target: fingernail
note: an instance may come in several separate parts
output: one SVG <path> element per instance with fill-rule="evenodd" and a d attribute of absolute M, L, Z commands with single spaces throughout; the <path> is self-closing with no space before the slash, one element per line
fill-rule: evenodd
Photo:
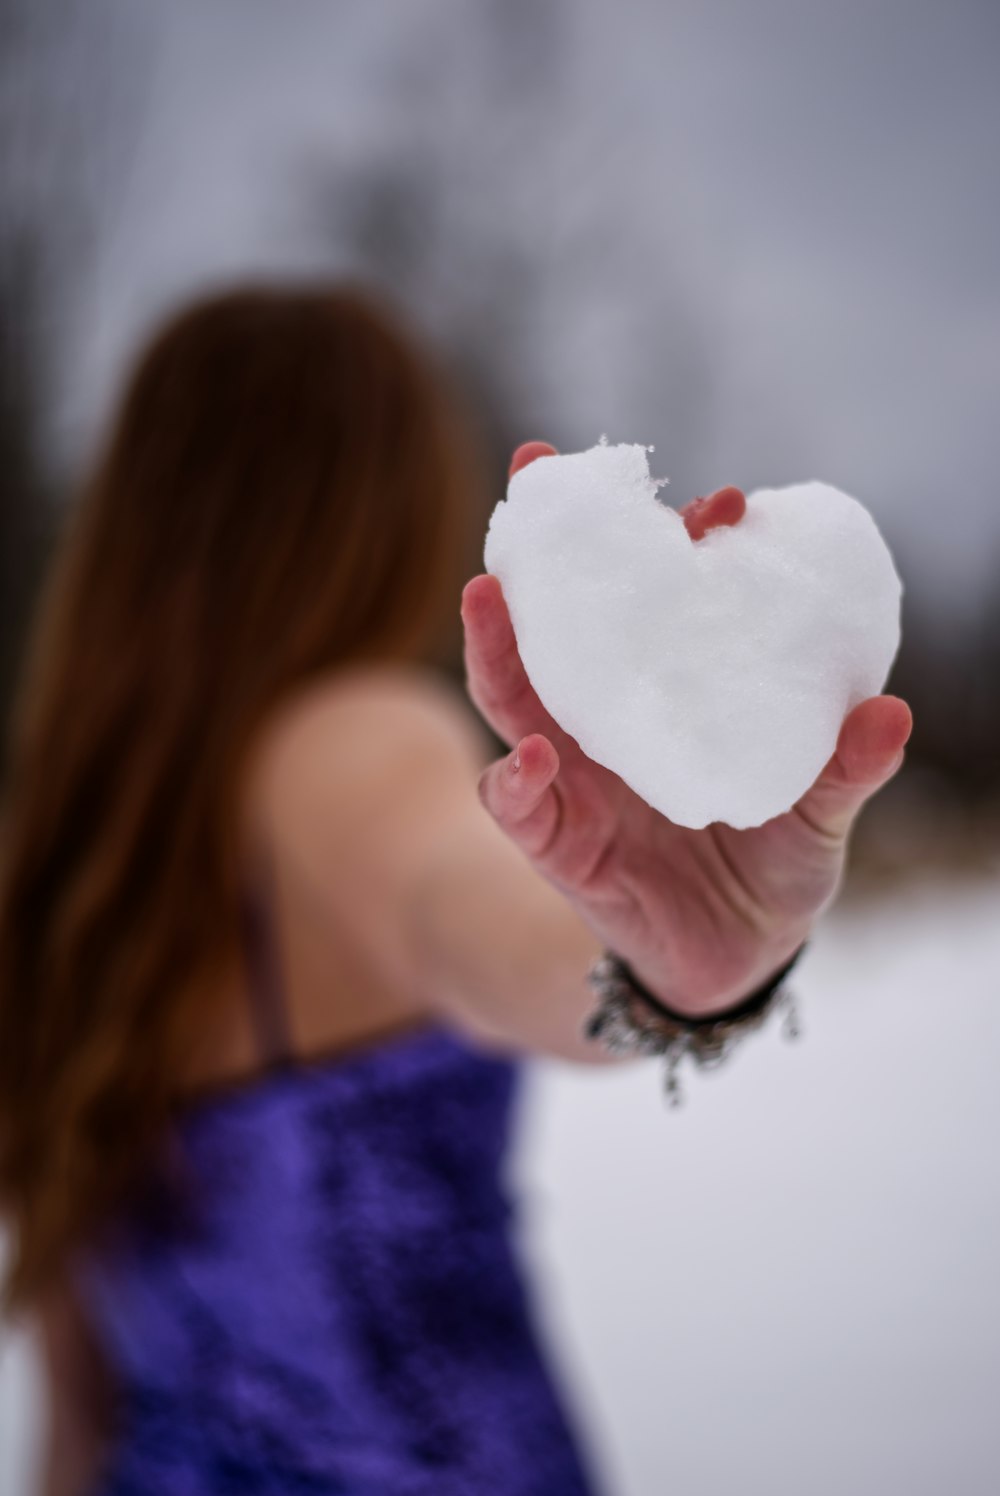
<path fill-rule="evenodd" d="M 520 758 L 519 753 L 516 749 L 512 763 L 512 770 L 517 772 L 520 768 Z"/>

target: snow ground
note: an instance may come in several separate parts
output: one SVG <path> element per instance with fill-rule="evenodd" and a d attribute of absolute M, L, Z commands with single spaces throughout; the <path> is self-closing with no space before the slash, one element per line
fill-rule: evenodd
<path fill-rule="evenodd" d="M 681 1111 L 663 1106 L 655 1066 L 641 1064 L 610 1073 L 541 1065 L 528 1082 L 513 1172 L 522 1196 L 523 1248 L 535 1275 L 540 1311 L 580 1423 L 613 1496 L 718 1496 L 737 1488 L 743 1496 L 873 1496 L 904 1489 L 908 1496 L 986 1496 L 1000 1489 L 1000 1426 L 994 1412 L 1000 1377 L 1000 1178 L 996 1158 L 1000 1119 L 1000 883 L 999 879 L 970 886 L 921 886 L 867 909 L 836 912 L 819 933 L 797 979 L 805 1034 L 791 1045 L 774 1029 L 758 1035 L 721 1071 L 689 1077 Z M 25 1336 L 9 1336 L 0 1355 L 0 1492 L 28 1496 L 27 1468 L 39 1411 L 34 1364 Z"/>

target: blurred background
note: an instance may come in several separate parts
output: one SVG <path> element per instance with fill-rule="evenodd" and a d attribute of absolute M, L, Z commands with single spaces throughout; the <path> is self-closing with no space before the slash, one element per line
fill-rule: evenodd
<path fill-rule="evenodd" d="M 487 440 L 497 496 L 511 447 L 540 436 L 568 451 L 609 439 L 652 443 L 673 504 L 731 482 L 746 489 L 818 477 L 858 495 L 879 519 L 906 583 L 903 647 L 892 685 L 913 704 L 917 726 L 906 768 L 861 824 L 848 888 L 800 970 L 805 1036 L 796 1047 L 762 1035 L 718 1076 L 695 1077 L 679 1115 L 665 1111 L 650 1068 L 597 1076 L 541 1064 L 530 1075 L 514 1172 L 524 1198 L 521 1235 L 549 1340 L 609 1493 L 758 1493 L 993 1492 L 1000 1488 L 999 1093 L 995 1078 L 1000 1044 L 1000 199 L 1000 9 L 989 0 L 615 0 L 343 0 L 283 6 L 258 0 L 0 0 L 0 697 L 5 708 L 41 568 L 132 352 L 165 313 L 197 291 L 243 277 L 351 275 L 399 300 L 461 378 Z M 0 1351 L 0 1492 L 26 1494 L 40 1409 L 30 1335 L 6 1331 Z"/>

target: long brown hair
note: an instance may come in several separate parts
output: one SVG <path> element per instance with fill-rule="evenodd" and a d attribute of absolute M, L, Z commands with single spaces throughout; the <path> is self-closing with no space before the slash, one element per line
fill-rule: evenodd
<path fill-rule="evenodd" d="M 60 1272 L 73 1248 L 118 1203 L 170 1113 L 185 1055 L 203 1023 L 205 995 L 234 952 L 238 928 L 237 789 L 254 732 L 280 701 L 322 673 L 350 662 L 406 659 L 444 648 L 457 605 L 474 463 L 443 382 L 390 316 L 355 290 L 250 288 L 209 299 L 181 315 L 158 336 L 137 368 L 104 454 L 73 517 L 46 589 L 13 726 L 0 858 L 0 1201 L 16 1229 L 8 1302 L 26 1303 Z"/>

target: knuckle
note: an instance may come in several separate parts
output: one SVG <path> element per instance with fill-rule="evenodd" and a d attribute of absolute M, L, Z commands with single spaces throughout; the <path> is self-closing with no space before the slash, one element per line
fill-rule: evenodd
<path fill-rule="evenodd" d="M 483 807 L 493 814 L 492 797 L 492 765 L 480 775 L 477 785 L 478 798 Z"/>
<path fill-rule="evenodd" d="M 482 774 L 478 782 L 478 791 L 480 802 L 491 816 L 504 830 L 511 820 L 509 795 L 505 790 L 502 772 L 506 760 L 501 759 L 490 765 Z"/>

